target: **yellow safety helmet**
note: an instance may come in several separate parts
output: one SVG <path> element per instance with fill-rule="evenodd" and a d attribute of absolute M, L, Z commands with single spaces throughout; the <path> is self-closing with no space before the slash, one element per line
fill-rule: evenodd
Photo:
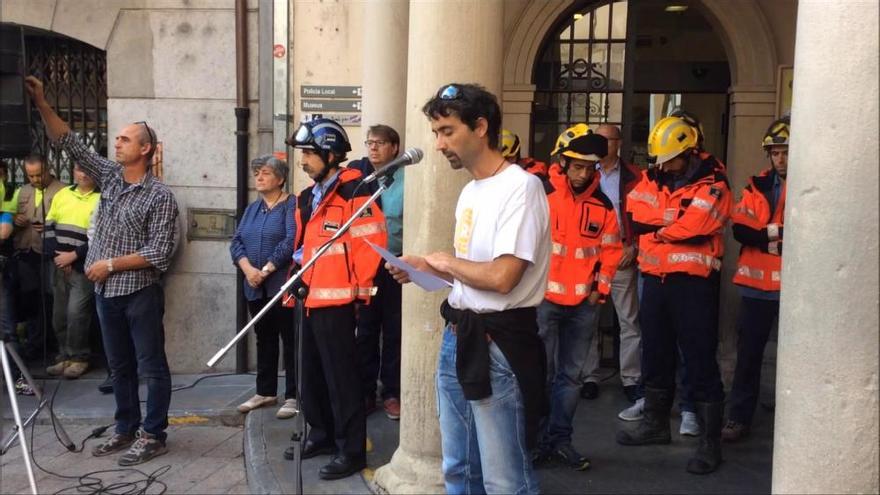
<path fill-rule="evenodd" d="M 790 137 L 790 121 L 788 117 L 784 117 L 773 122 L 768 128 L 762 140 L 762 145 L 765 150 L 769 150 L 773 146 L 788 146 Z"/>
<path fill-rule="evenodd" d="M 607 145 L 608 141 L 604 136 L 594 133 L 590 133 L 572 139 L 561 152 L 561 156 L 588 161 L 598 162 L 607 155 L 608 151 Z"/>
<path fill-rule="evenodd" d="M 567 129 L 558 136 L 554 149 L 550 156 L 557 155 L 564 150 L 572 139 L 590 134 L 593 132 L 587 124 L 583 123 L 579 123 Z"/>
<path fill-rule="evenodd" d="M 499 148 L 504 158 L 508 159 L 517 158 L 520 151 L 520 140 L 518 135 L 506 129 L 503 129 L 500 137 L 500 146 Z"/>
<path fill-rule="evenodd" d="M 690 149 L 697 148 L 699 139 L 698 131 L 686 121 L 679 117 L 665 117 L 655 124 L 648 138 L 648 155 L 655 158 L 656 164 L 662 164 Z"/>
<path fill-rule="evenodd" d="M 678 117 L 696 129 L 698 136 L 698 147 L 702 149 L 704 140 L 704 133 L 702 123 L 696 115 L 687 111 L 680 107 L 676 107 L 670 112 L 669 116 L 674 117 Z"/>

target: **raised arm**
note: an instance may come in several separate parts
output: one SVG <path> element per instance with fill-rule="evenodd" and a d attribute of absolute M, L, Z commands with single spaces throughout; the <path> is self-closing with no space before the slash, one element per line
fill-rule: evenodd
<path fill-rule="evenodd" d="M 85 172 L 96 181 L 98 187 L 103 187 L 102 176 L 117 166 L 114 162 L 90 150 L 71 132 L 71 128 L 54 110 L 45 98 L 44 87 L 42 82 L 34 76 L 29 76 L 24 79 L 26 87 L 43 120 L 47 133 L 52 141 L 58 142 L 73 160 L 79 163 Z"/>

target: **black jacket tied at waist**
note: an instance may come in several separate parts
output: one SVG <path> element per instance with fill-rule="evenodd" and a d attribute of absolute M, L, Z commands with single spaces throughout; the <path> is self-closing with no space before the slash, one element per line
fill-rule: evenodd
<path fill-rule="evenodd" d="M 441 316 L 449 323 L 455 325 L 456 341 L 456 367 L 457 377 L 467 400 L 479 400 L 492 395 L 489 371 L 489 342 L 486 335 L 494 341 L 504 355 L 514 372 L 524 400 L 526 440 L 528 449 L 537 445 L 538 426 L 540 419 L 548 413 L 547 396 L 545 392 L 546 358 L 543 342 L 538 335 L 536 308 L 532 307 L 511 309 L 499 312 L 481 313 L 453 308 L 445 300 L 441 307 Z"/>

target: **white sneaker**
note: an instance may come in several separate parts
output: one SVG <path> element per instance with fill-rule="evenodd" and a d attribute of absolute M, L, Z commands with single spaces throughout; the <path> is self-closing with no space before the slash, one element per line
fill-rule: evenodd
<path fill-rule="evenodd" d="M 277 401 L 275 396 L 267 396 L 255 395 L 238 406 L 237 409 L 240 413 L 246 413 L 252 410 L 269 405 L 274 405 Z"/>
<path fill-rule="evenodd" d="M 622 411 L 618 414 L 618 419 L 625 421 L 639 421 L 643 419 L 645 399 L 639 397 L 633 405 Z"/>
<path fill-rule="evenodd" d="M 696 413 L 688 411 L 682 411 L 681 416 L 680 435 L 695 436 L 701 436 L 701 428 Z"/>
<path fill-rule="evenodd" d="M 297 414 L 297 404 L 296 399 L 286 399 L 282 405 L 276 413 L 276 418 L 281 419 L 287 419 L 291 418 Z"/>

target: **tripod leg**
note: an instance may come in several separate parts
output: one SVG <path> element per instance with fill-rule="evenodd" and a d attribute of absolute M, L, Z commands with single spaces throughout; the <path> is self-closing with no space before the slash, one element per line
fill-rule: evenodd
<path fill-rule="evenodd" d="M 19 440 L 32 494 L 36 495 L 38 493 L 26 437 L 24 426 L 22 422 L 17 399 L 7 351 L 5 345 L 0 346 L 0 361 L 2 361 L 2 367 L 6 383 L 6 387 L 9 394 L 14 418 L 18 432 Z"/>
<path fill-rule="evenodd" d="M 3 344 L 6 348 L 8 355 L 15 363 L 22 374 L 26 382 L 30 385 L 39 401 L 42 401 L 43 397 L 42 389 L 36 386 L 35 381 L 29 371 L 28 367 L 16 352 L 13 346 L 9 343 Z"/>
<path fill-rule="evenodd" d="M 23 423 L 24 429 L 29 425 L 31 421 L 34 421 L 42 409 L 48 404 L 48 400 L 44 398 L 41 388 L 37 386 L 33 378 L 11 344 L 5 343 L 6 354 L 18 365 L 26 382 L 34 391 L 39 401 L 39 405 L 33 412 Z M 62 424 L 58 421 L 57 417 L 51 407 L 49 410 L 54 427 L 59 439 L 68 451 L 74 452 L 76 448 L 75 444 L 71 441 Z M 0 449 L 0 455 L 5 454 L 15 440 L 15 431 L 4 437 Z"/>

